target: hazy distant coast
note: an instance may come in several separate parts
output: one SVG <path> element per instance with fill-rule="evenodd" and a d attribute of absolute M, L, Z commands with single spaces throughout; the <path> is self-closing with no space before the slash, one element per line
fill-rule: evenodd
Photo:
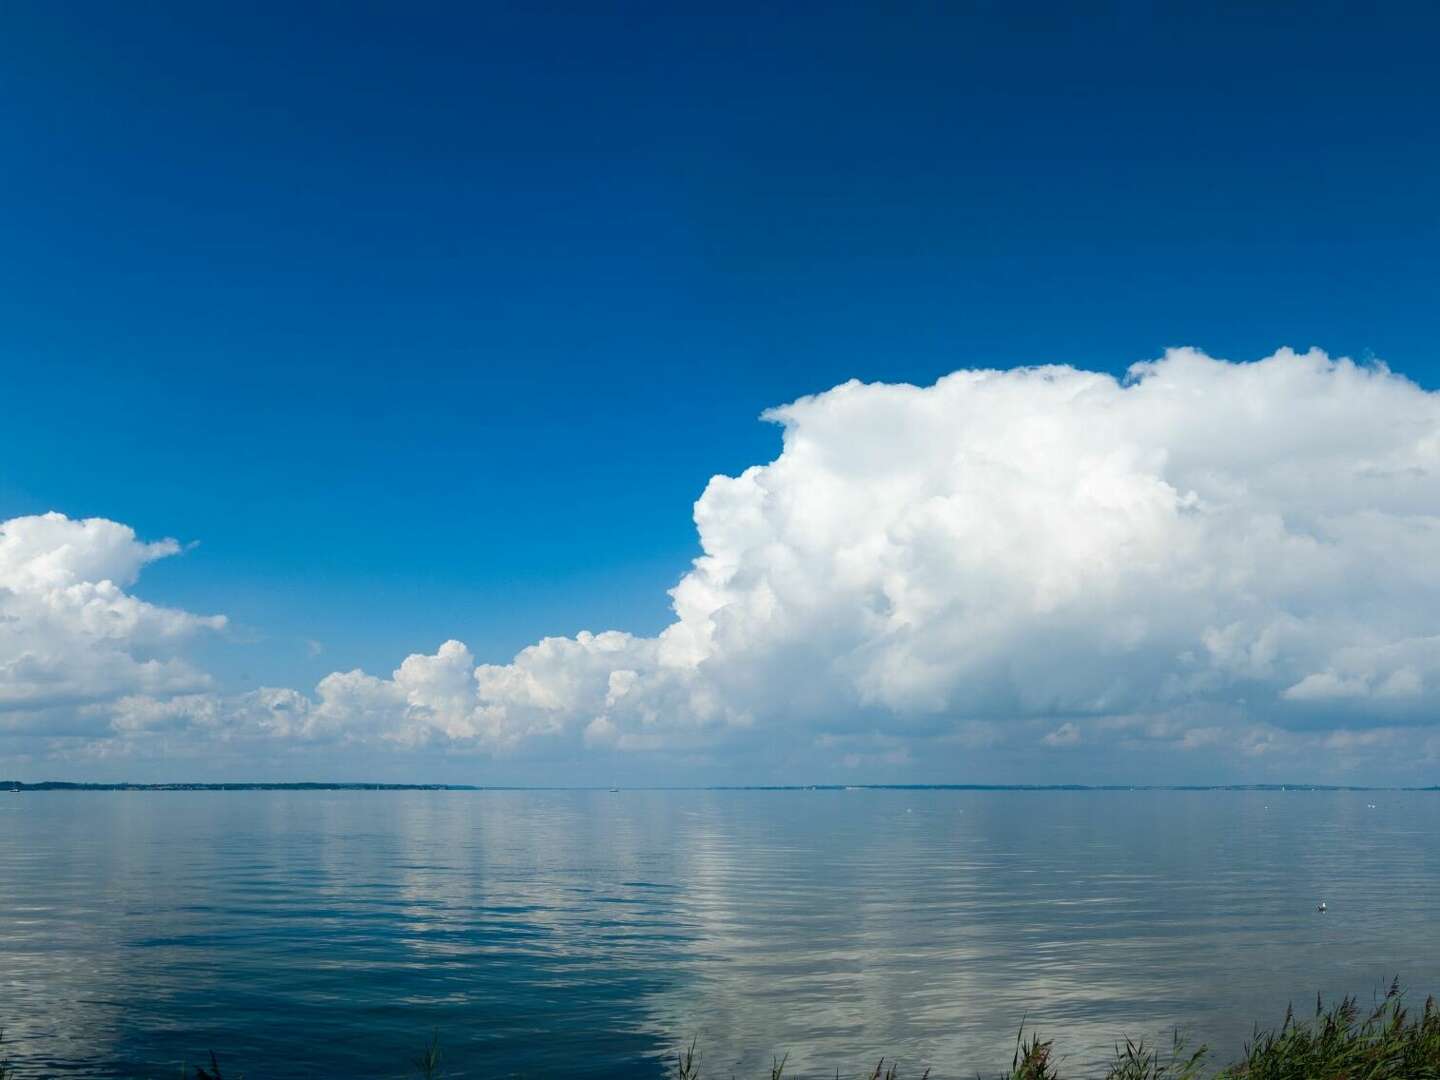
<path fill-rule="evenodd" d="M 470 785 L 301 782 L 287 783 L 251 782 L 101 783 L 50 781 L 35 782 L 0 781 L 0 791 L 19 792 L 64 791 L 348 791 L 355 790 L 412 791 L 482 790 Z"/>
<path fill-rule="evenodd" d="M 869 784 L 648 786 L 621 788 L 574 786 L 553 787 L 449 784 L 421 784 L 350 782 L 180 782 L 162 783 L 41 781 L 31 782 L 0 780 L 0 792 L 83 791 L 552 791 L 563 790 L 586 791 L 848 791 L 1113 792 L 1138 791 L 1323 792 L 1440 791 L 1440 785 L 1418 787 L 1306 784 L 1150 785 L 1020 784 Z"/>

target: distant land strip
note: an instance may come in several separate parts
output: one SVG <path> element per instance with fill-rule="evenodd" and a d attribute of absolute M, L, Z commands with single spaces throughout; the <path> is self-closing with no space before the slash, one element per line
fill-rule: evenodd
<path fill-rule="evenodd" d="M 1116 792 L 1141 791 L 1323 792 L 1440 792 L 1440 785 L 1403 787 L 1311 784 L 1150 785 L 1019 784 L 869 784 L 652 786 L 621 788 L 598 786 L 527 786 L 345 782 L 248 782 L 96 783 L 57 781 L 27 782 L 0 779 L 0 793 L 63 791 L 471 791 L 753 791 L 757 792 L 838 791 Z"/>

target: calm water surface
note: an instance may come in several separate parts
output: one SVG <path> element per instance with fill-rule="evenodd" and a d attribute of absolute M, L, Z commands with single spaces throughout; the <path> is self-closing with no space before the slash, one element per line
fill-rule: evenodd
<path fill-rule="evenodd" d="M 1398 972 L 1417 996 L 1440 987 L 1440 793 L 1033 792 L 308 792 L 38 793 L 0 796 L 0 1027 L 20 1075 L 158 1076 L 212 1048 L 251 1079 L 311 1075 L 402 1076 L 431 1033 L 438 1030 L 449 1075 L 659 1076 L 677 1044 L 694 1036 L 712 1075 L 751 1074 L 783 1052 L 801 1072 L 853 1071 L 882 1052 L 953 1078 L 1005 1065 L 1021 1016 L 1057 1040 L 1073 1066 L 1100 1056 L 1122 1035 L 1156 1037 L 1180 1023 L 1225 1054 L 1237 1052 L 1256 1020 L 1277 1021 L 1287 1000 L 1375 989 Z"/>

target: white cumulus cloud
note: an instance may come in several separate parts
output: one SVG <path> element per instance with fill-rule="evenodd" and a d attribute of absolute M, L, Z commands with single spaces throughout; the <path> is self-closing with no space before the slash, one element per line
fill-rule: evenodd
<path fill-rule="evenodd" d="M 1257 363 L 1234 364 L 1176 349 L 1119 379 L 1065 367 L 955 373 L 926 388 L 850 383 L 767 413 L 784 428 L 784 449 L 775 462 L 712 480 L 694 509 L 703 554 L 673 591 L 676 621 L 655 640 L 600 635 L 536 645 L 507 667 L 482 667 L 477 700 L 498 731 L 582 731 L 642 747 L 699 730 L 760 725 L 940 732 L 964 722 L 1068 717 L 1050 743 L 1078 742 L 1077 717 L 1167 713 L 1210 701 L 1221 718 L 1242 700 L 1249 720 L 1290 727 L 1312 723 L 1315 703 L 1344 704 L 1346 723 L 1425 719 L 1425 703 L 1440 686 L 1440 399 L 1382 367 L 1284 351 Z"/>
<path fill-rule="evenodd" d="M 97 714 L 94 708 L 132 695 L 167 696 L 208 688 L 211 680 L 178 655 L 185 641 L 199 632 L 224 628 L 223 616 L 201 616 L 148 603 L 126 592 L 146 564 L 180 551 L 175 540 L 141 543 L 129 527 L 103 519 L 72 520 L 57 513 L 11 519 L 0 524 L 0 723 L 5 729 L 48 731 L 88 725 Z"/>
<path fill-rule="evenodd" d="M 175 552 L 173 541 L 141 545 L 123 525 L 50 516 L 12 520 L 0 529 L 0 702 L 43 701 L 48 687 L 110 708 L 115 736 L 181 724 L 214 739 L 572 753 L 659 750 L 686 752 L 780 739 L 844 759 L 915 762 L 911 746 L 934 739 L 981 754 L 1008 739 L 1080 750 L 1109 743 L 1254 758 L 1296 747 L 1386 753 L 1434 719 L 1427 706 L 1440 688 L 1440 398 L 1380 366 L 1285 350 L 1256 363 L 1229 363 L 1185 348 L 1132 368 L 1124 380 L 1068 367 L 959 371 L 927 387 L 849 383 L 767 412 L 783 429 L 783 450 L 773 462 L 712 479 L 693 509 L 702 553 L 672 591 L 674 621 L 653 639 L 611 630 L 543 640 L 504 664 L 478 663 L 460 641 L 408 658 L 388 677 L 336 671 L 309 694 L 274 688 L 222 699 L 161 645 L 222 622 L 149 606 L 124 592 L 146 562 Z"/>

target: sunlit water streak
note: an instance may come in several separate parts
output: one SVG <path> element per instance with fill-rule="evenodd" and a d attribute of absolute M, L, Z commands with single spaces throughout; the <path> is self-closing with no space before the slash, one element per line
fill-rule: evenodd
<path fill-rule="evenodd" d="M 1225 1054 L 1236 1053 L 1256 1021 L 1277 1022 L 1287 1000 L 1308 1008 L 1316 993 L 1370 992 L 1398 973 L 1417 995 L 1440 988 L 1440 793 L 699 791 L 687 792 L 252 792 L 28 793 L 0 797 L 0 1015 L 10 1059 L 27 1075 L 153 1076 L 211 1049 L 253 1078 L 315 1075 L 400 1076 L 434 1030 L 454 1075 L 658 1075 L 678 1044 L 694 1036 L 713 1075 L 753 1072 L 784 1052 L 800 1071 L 852 1070 L 883 1052 L 950 1077 L 1002 1066 L 1021 1017 L 1057 1039 L 1073 1065 L 1098 1057 L 1123 1035 L 1163 1037 L 1178 1023 Z"/>

